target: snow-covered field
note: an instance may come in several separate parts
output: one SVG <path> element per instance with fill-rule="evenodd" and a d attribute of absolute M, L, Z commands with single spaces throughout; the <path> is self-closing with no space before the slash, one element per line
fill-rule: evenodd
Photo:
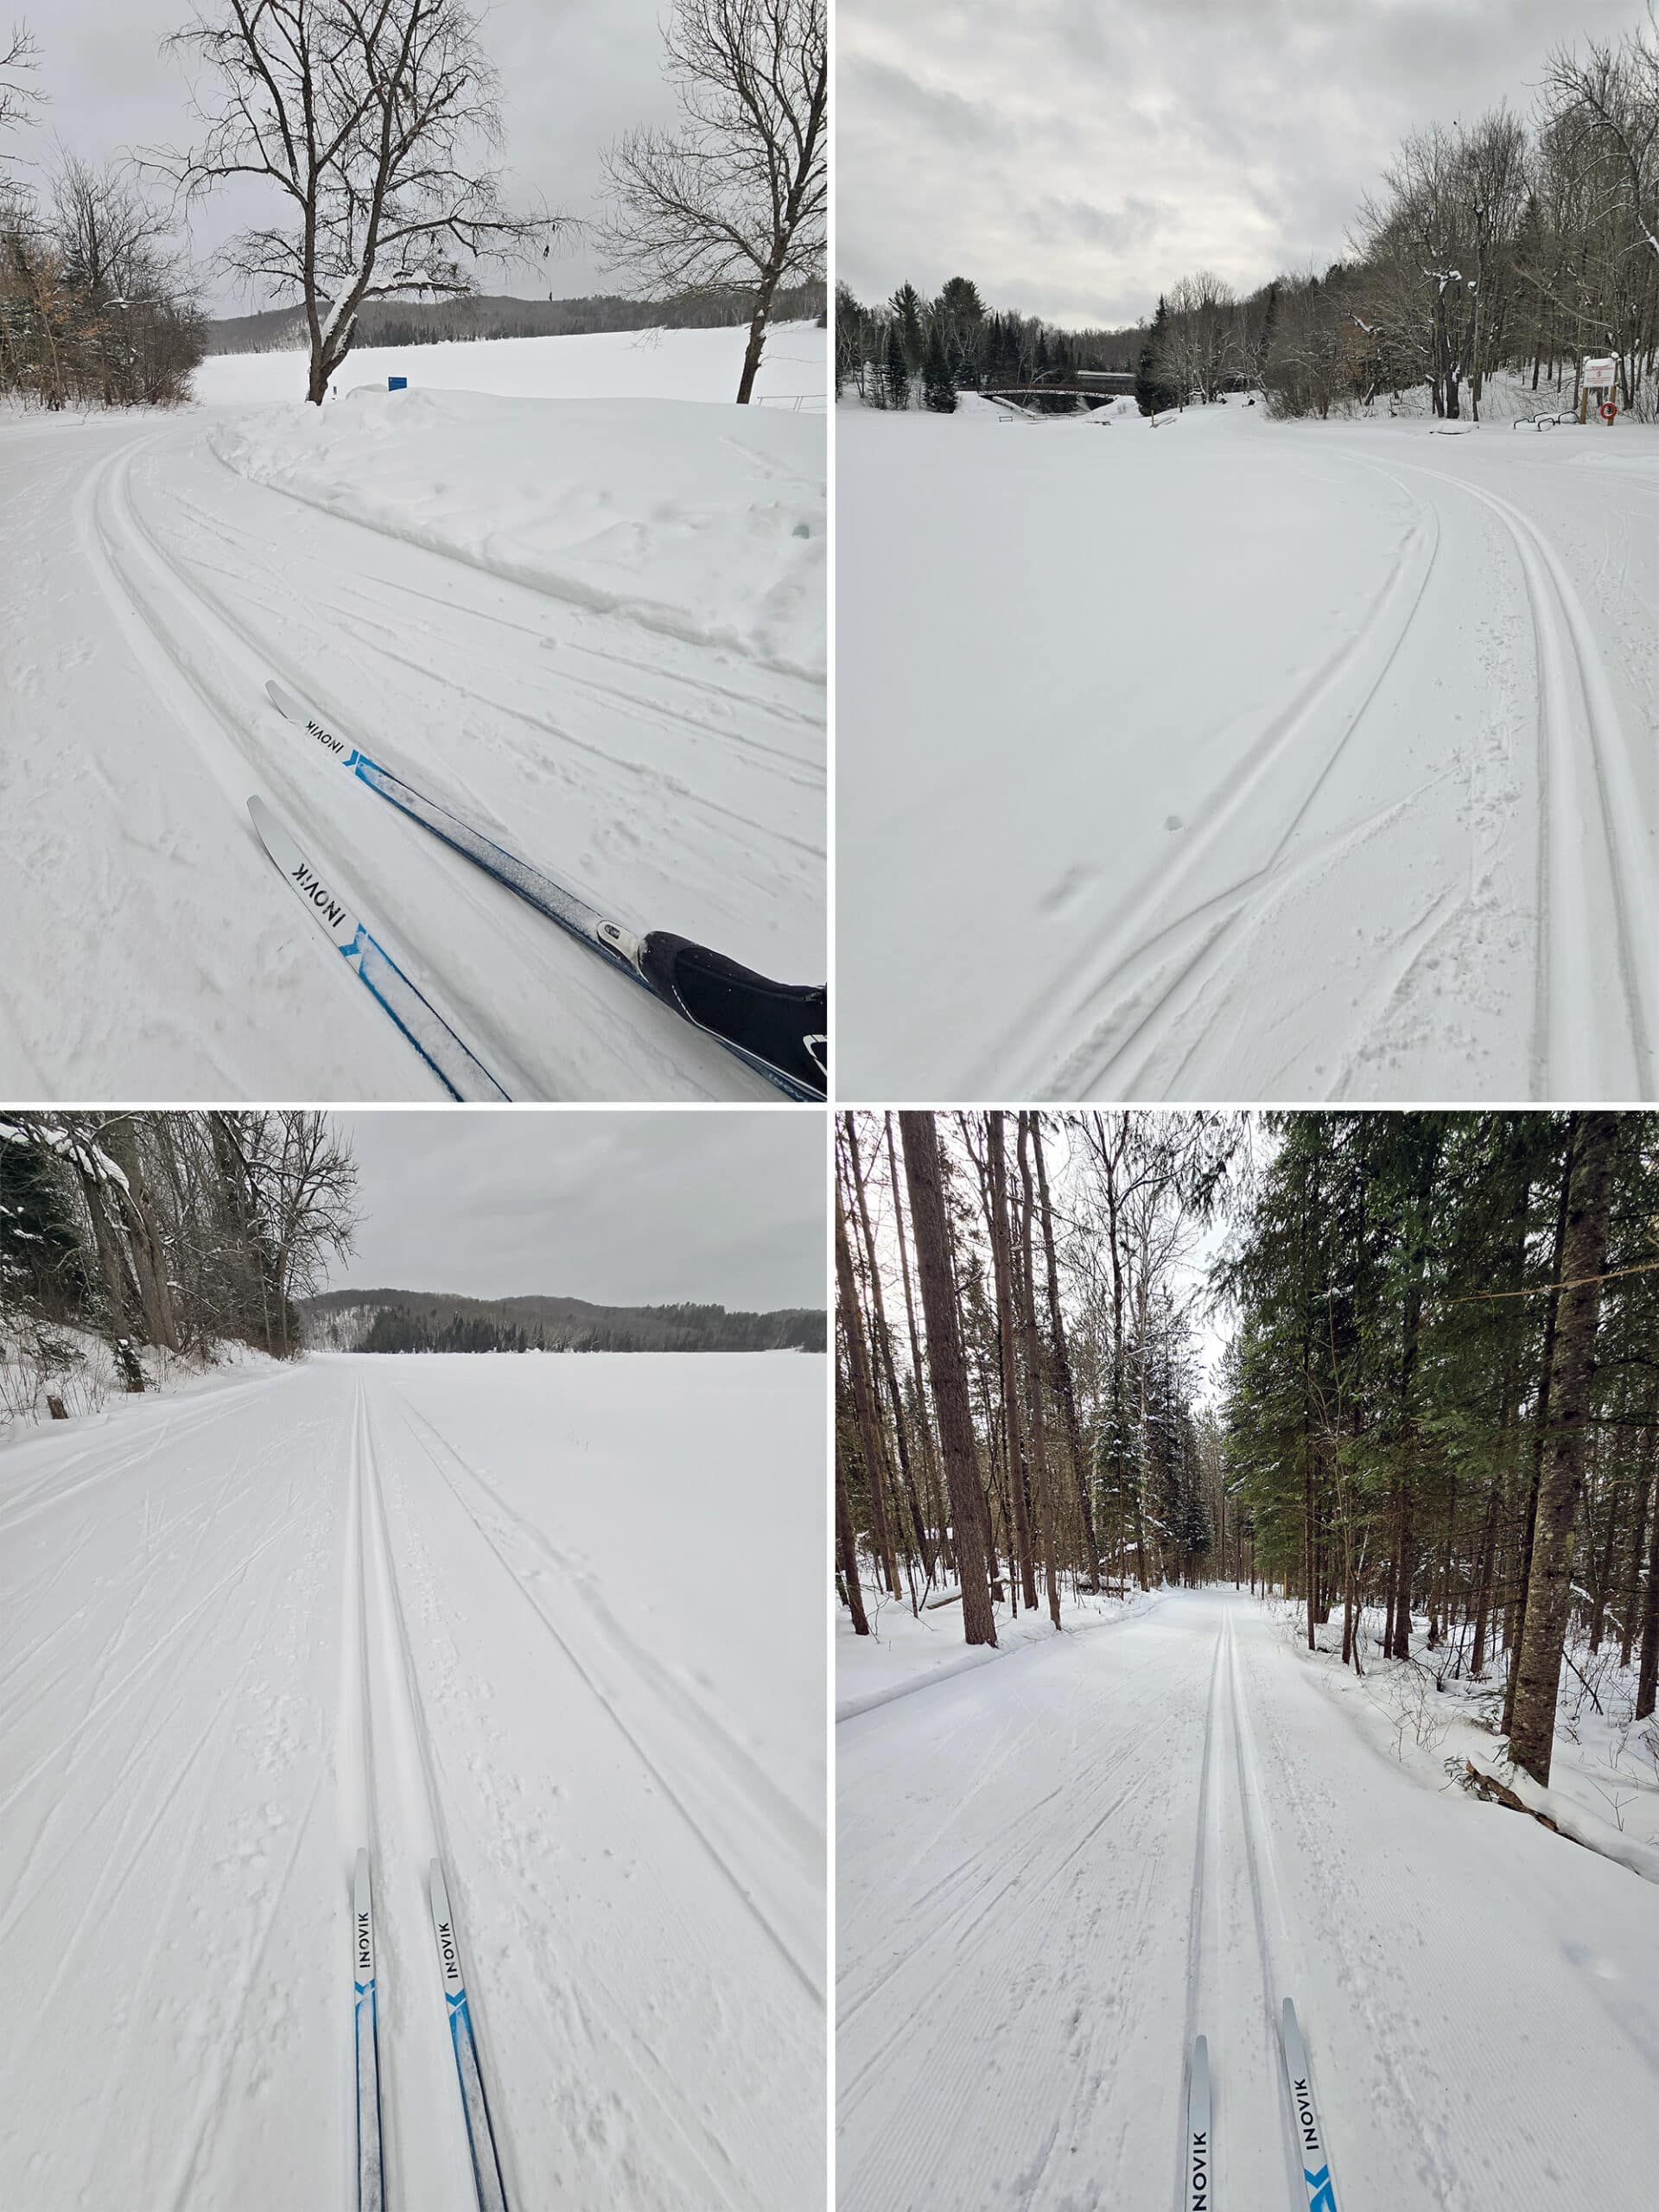
<path fill-rule="evenodd" d="M 819 1617 L 798 1601 L 823 1570 L 823 1361 L 811 1357 L 322 1357 L 180 1399 L 138 1397 L 18 1446 L 0 1459 L 0 1911 L 14 2031 L 0 2050 L 0 2202 L 35 2212 L 189 2206 L 191 2212 L 304 2212 L 350 2201 L 353 2170 L 350 1872 L 359 1841 L 375 1855 L 388 2202 L 405 2212 L 448 2212 L 472 2199 L 466 2137 L 423 1885 L 430 1854 L 445 1860 L 511 2203 L 765 2212 L 822 2202 L 824 2045 L 823 1641 Z"/>
<path fill-rule="evenodd" d="M 838 1086 L 846 1096 L 1320 1099 L 1659 1096 L 1659 428 L 1633 424 L 1547 431 L 1385 419 L 1274 424 L 1239 400 L 1172 417 L 1006 423 L 982 404 L 950 418 L 842 410 L 838 423 Z"/>
<path fill-rule="evenodd" d="M 274 871 L 250 827 L 245 802 L 259 792 L 515 1098 L 771 1098 L 770 1087 L 319 754 L 263 697 L 267 677 L 287 680 L 349 738 L 634 929 L 672 929 L 788 982 L 820 981 L 825 969 L 824 417 L 793 406 L 731 406 L 744 334 L 716 331 L 418 348 L 397 359 L 410 391 L 388 396 L 374 355 L 348 363 L 344 385 L 380 384 L 315 411 L 287 392 L 296 356 L 220 356 L 203 365 L 204 404 L 174 418 L 8 419 L 0 428 L 9 623 L 0 644 L 0 856 L 4 868 L 0 1085 L 21 1096 L 428 1098 L 436 1084 Z M 823 391 L 823 334 L 804 326 L 775 334 L 760 390 Z"/>
<path fill-rule="evenodd" d="M 1111 1627 L 1046 1640 L 842 1722 L 837 1728 L 839 2185 L 849 2212 L 906 2212 L 924 2202 L 979 2212 L 1094 2212 L 1181 2202 L 1185 2056 L 1196 2034 L 1207 2036 L 1213 2085 L 1215 2202 L 1256 2208 L 1304 2201 L 1275 2033 L 1281 1999 L 1295 2000 L 1343 2212 L 1457 2212 L 1498 2196 L 1514 2212 L 1592 2212 L 1637 2188 L 1659 2077 L 1659 1885 L 1511 1812 L 1480 1804 L 1395 1752 L 1393 1731 L 1366 1721 L 1265 1605 L 1221 1589 L 1166 1592 Z"/>

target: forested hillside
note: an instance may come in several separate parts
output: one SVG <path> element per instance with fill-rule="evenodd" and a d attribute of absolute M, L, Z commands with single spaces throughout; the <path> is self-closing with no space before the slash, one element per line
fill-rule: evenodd
<path fill-rule="evenodd" d="M 505 295 L 476 295 L 456 299 L 376 301 L 366 303 L 358 317 L 358 343 L 364 347 L 655 329 L 730 327 L 748 323 L 753 310 L 753 295 L 734 287 L 664 302 L 645 302 L 619 296 L 597 295 L 561 299 L 531 299 Z M 213 354 L 289 350 L 305 343 L 303 314 L 296 304 L 214 320 L 205 326 L 206 350 Z M 826 289 L 820 281 L 779 290 L 772 311 L 777 322 L 823 318 Z"/>
<path fill-rule="evenodd" d="M 1217 1116 L 1126 1113 L 845 1116 L 841 1131 L 837 1230 L 839 1591 L 860 1634 L 870 1586 L 915 1606 L 932 1586 L 960 1584 L 965 1640 L 994 1644 L 998 1609 L 1046 1608 L 1057 1628 L 1068 1591 L 1227 1580 L 1296 1601 L 1302 1635 L 1360 1674 L 1397 1662 L 1442 1688 L 1491 1685 L 1490 1720 L 1518 1768 L 1546 1784 L 1562 1681 L 1627 1699 L 1635 1723 L 1654 1714 L 1659 1628 L 1659 1117 L 1643 1113 L 1373 1113 Z M 1205 1329 L 1226 1334 L 1205 1376 L 1198 1357 Z"/>
<path fill-rule="evenodd" d="M 741 1351 L 788 1349 L 823 1351 L 827 1339 L 827 1318 L 820 1309 L 785 1309 L 763 1313 L 729 1312 L 719 1305 L 606 1306 L 573 1298 L 534 1295 L 491 1300 L 398 1289 L 327 1292 L 302 1302 L 306 1340 L 323 1349 L 369 1352 L 449 1351 Z"/>
<path fill-rule="evenodd" d="M 276 1357 L 293 1357 L 302 1345 L 296 1303 L 318 1285 L 328 1258 L 349 1251 L 356 1218 L 356 1171 L 349 1147 L 318 1114 L 256 1111 L 185 1113 L 0 1111 L 0 1419 L 41 1413 L 48 1393 L 61 1402 L 107 1371 L 128 1391 L 143 1391 L 160 1360 L 210 1358 L 222 1344 L 239 1344 Z"/>

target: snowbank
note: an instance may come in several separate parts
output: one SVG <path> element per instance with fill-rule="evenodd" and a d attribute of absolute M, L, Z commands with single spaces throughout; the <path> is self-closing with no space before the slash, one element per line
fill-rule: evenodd
<path fill-rule="evenodd" d="M 919 1616 L 912 1616 L 907 1604 L 897 1604 L 866 1578 L 863 1596 L 872 1633 L 868 1637 L 856 1636 L 844 1607 L 838 1609 L 836 1656 L 837 1723 L 855 1717 L 1026 1646 L 1052 1641 L 1054 1632 L 1046 1605 L 1013 1618 L 1006 1602 L 995 1605 L 996 1646 L 965 1646 L 959 1603 L 931 1605 L 942 1593 L 935 1589 Z M 1156 1602 L 1156 1593 L 1119 1599 L 1077 1593 L 1062 1598 L 1062 1632 L 1072 1633 L 1111 1624 L 1145 1611 Z"/>
<path fill-rule="evenodd" d="M 730 404 L 735 397 L 747 339 L 746 328 L 626 332 L 362 349 L 349 354 L 336 379 L 343 394 L 365 385 L 385 391 L 388 375 L 407 375 L 411 390 L 468 391 L 507 396 L 671 397 Z M 245 404 L 283 400 L 304 404 L 308 359 L 302 351 L 209 356 L 194 372 L 194 397 L 208 404 Z M 766 410 L 804 402 L 822 408 L 827 384 L 827 334 L 810 322 L 779 325 L 768 340 L 755 388 Z"/>
<path fill-rule="evenodd" d="M 58 1426 L 48 1402 L 54 1397 L 65 1409 L 65 1429 L 149 1403 L 156 1392 L 178 1396 L 218 1389 L 262 1370 L 275 1375 L 285 1365 L 243 1344 L 220 1342 L 205 1354 L 177 1354 L 145 1344 L 133 1347 L 147 1387 L 143 1393 L 130 1393 L 114 1350 L 107 1339 L 71 1325 L 24 1324 L 0 1318 L 0 1448 L 35 1435 L 42 1425 Z"/>
<path fill-rule="evenodd" d="M 1446 1677 L 1439 1689 L 1434 1680 L 1447 1655 L 1428 1650 L 1425 1632 L 1414 1628 L 1412 1662 L 1385 1660 L 1379 1652 L 1380 1616 L 1367 1616 L 1366 1675 L 1358 1678 L 1340 1665 L 1340 1621 L 1320 1630 L 1320 1649 L 1307 1651 L 1299 1608 L 1274 1601 L 1301 1662 L 1316 1671 L 1324 1689 L 1342 1701 L 1369 1742 L 1437 1791 L 1459 1777 L 1464 1760 L 1516 1793 L 1530 1810 L 1546 1816 L 1564 1835 L 1652 1882 L 1659 1883 L 1659 1729 L 1633 1725 L 1635 1670 L 1605 1667 L 1594 1702 L 1579 1692 L 1570 1670 L 1563 1681 L 1549 1788 L 1542 1788 L 1510 1764 L 1495 1730 L 1504 1687 L 1501 1671 L 1478 1683 Z"/>
<path fill-rule="evenodd" d="M 812 415 L 760 409 L 716 409 L 683 400 L 512 398 L 478 392 L 361 390 L 336 408 L 270 408 L 213 425 L 210 441 L 219 457 L 238 474 L 313 505 L 584 607 L 625 616 L 661 633 L 736 651 L 773 668 L 815 677 L 824 671 L 826 500 L 823 422 Z"/>

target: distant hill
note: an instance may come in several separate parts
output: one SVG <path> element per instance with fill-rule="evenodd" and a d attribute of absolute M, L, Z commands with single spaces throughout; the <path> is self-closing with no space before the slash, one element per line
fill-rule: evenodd
<path fill-rule="evenodd" d="M 376 1289 L 329 1292 L 298 1303 L 307 1343 L 317 1349 L 353 1351 L 747 1351 L 789 1349 L 823 1352 L 827 1344 L 826 1314 L 823 1309 L 785 1309 L 763 1313 L 730 1312 L 718 1305 L 607 1306 L 559 1296 L 525 1296 L 489 1300 L 443 1294 Z"/>
<path fill-rule="evenodd" d="M 729 327 L 747 323 L 753 308 L 750 294 L 732 291 L 655 305 L 614 296 L 592 296 L 558 300 L 524 299 L 508 296 L 480 296 L 433 302 L 392 300 L 370 302 L 359 315 L 356 343 L 364 346 L 414 346 L 429 343 L 658 328 Z M 300 348 L 306 343 L 302 315 L 297 305 L 209 321 L 207 327 L 209 354 L 283 351 Z M 778 293 L 773 313 L 776 322 L 821 319 L 825 309 L 824 287 L 816 283 Z"/>

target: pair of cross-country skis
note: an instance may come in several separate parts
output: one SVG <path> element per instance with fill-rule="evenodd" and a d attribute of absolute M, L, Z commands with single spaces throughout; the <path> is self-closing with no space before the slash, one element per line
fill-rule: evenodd
<path fill-rule="evenodd" d="M 429 1906 L 439 1957 L 445 2003 L 467 2132 L 479 2212 L 509 2212 L 467 2000 L 458 1944 L 441 1865 L 435 1858 L 429 1869 Z M 353 1966 L 358 2163 L 357 2212 L 385 2212 L 379 2092 L 377 1986 L 371 1867 L 367 1848 L 358 1850 L 353 1882 Z"/>
<path fill-rule="evenodd" d="M 823 987 L 779 984 L 701 944 L 664 930 L 638 933 L 607 916 L 572 891 L 334 733 L 302 700 L 273 679 L 264 688 L 272 705 L 360 781 L 630 977 L 791 1098 L 822 1101 L 827 1091 L 827 993 Z M 505 1102 L 506 1090 L 372 933 L 343 892 L 322 875 L 266 801 L 254 796 L 248 809 L 265 849 L 361 981 L 454 1097 L 462 1101 Z"/>
<path fill-rule="evenodd" d="M 1292 1999 L 1284 1999 L 1281 2020 L 1281 2050 L 1306 2212 L 1338 2212 L 1327 2152 L 1315 2108 L 1306 2050 Z M 1206 2037 L 1196 2037 L 1189 2065 L 1185 2212 L 1230 2212 L 1224 2199 L 1216 2195 L 1210 2069 Z"/>

